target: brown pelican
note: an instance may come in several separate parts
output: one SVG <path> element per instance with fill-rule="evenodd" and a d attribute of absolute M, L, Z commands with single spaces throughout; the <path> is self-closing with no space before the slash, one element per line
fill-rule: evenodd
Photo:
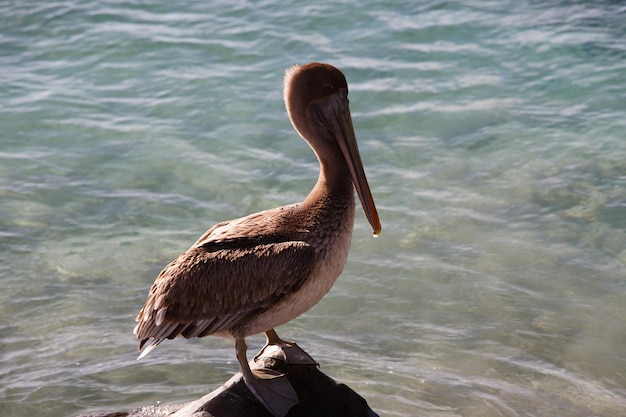
<path fill-rule="evenodd" d="M 286 71 L 284 85 L 284 99 L 289 117 L 295 129 L 309 144 L 319 159 L 320 171 L 317 183 L 303 202 L 255 213 L 242 218 L 218 223 L 210 229 L 189 249 L 165 267 L 152 285 L 146 302 L 136 319 L 135 336 L 140 339 L 139 350 L 149 343 L 139 358 L 143 357 L 165 339 L 172 339 L 180 335 L 186 338 L 214 335 L 234 339 L 238 359 L 246 385 L 273 415 L 283 417 L 298 398 L 284 375 L 252 373 L 247 359 L 245 337 L 265 331 L 269 345 L 284 343 L 272 329 L 297 317 L 315 305 L 330 289 L 342 270 L 349 252 L 355 209 L 354 186 L 375 236 L 381 232 L 381 225 L 362 165 L 350 116 L 347 81 L 341 71 L 329 64 L 311 63 L 302 66 L 294 66 Z"/>

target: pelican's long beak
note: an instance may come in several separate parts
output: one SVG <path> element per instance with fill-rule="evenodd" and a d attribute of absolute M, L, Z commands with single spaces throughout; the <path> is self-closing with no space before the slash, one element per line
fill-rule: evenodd
<path fill-rule="evenodd" d="M 376 238 L 381 232 L 381 225 L 377 211 L 367 180 L 362 163 L 352 123 L 347 97 L 337 94 L 331 97 L 334 117 L 329 118 L 332 132 L 342 152 L 348 166 L 365 214 L 373 230 L 373 234 Z"/>

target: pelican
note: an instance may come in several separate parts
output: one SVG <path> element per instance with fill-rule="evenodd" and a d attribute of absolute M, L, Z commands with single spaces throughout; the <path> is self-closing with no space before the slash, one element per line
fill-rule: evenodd
<path fill-rule="evenodd" d="M 342 271 L 348 255 L 354 221 L 355 207 L 354 187 L 375 236 L 381 232 L 381 225 L 362 164 L 350 115 L 347 82 L 342 72 L 333 66 L 320 62 L 288 68 L 284 80 L 284 98 L 286 109 L 293 127 L 315 152 L 320 164 L 320 173 L 316 184 L 304 201 L 219 223 L 208 230 L 185 252 L 165 267 L 152 285 L 146 302 L 136 318 L 134 334 L 139 340 L 140 359 L 166 339 L 172 339 L 180 335 L 186 338 L 212 335 L 234 339 L 236 354 L 245 384 L 265 408 L 276 417 L 283 417 L 297 401 L 297 395 L 283 374 L 252 371 L 247 359 L 246 337 L 263 332 L 267 338 L 266 346 L 287 343 L 279 338 L 274 328 L 297 317 L 311 308 L 328 292 Z"/>

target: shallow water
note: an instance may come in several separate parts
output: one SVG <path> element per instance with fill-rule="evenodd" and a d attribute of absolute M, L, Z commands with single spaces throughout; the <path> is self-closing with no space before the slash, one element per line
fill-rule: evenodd
<path fill-rule="evenodd" d="M 295 2 L 194 2 L 186 3 L 96 1 L 14 2 L 0 3 L 0 254 L 1 416 L 61 416 L 194 399 L 214 388 L 238 370 L 231 341 L 212 338 L 168 341 L 139 363 L 132 331 L 134 318 L 159 270 L 215 222 L 303 199 L 318 175 L 315 156 L 289 125 L 282 102 L 282 76 L 287 66 L 314 60 L 332 63 L 344 70 L 350 85 L 351 109 L 363 159 L 383 223 L 383 234 L 375 240 L 363 215 L 358 211 L 350 259 L 333 290 L 310 312 L 278 329 L 280 335 L 296 341 L 320 362 L 322 370 L 359 392 L 381 416 L 626 416 L 626 96 L 626 6 L 610 1 L 334 2 L 303 6 Z M 250 340 L 251 352 L 264 342 L 259 336 Z"/>

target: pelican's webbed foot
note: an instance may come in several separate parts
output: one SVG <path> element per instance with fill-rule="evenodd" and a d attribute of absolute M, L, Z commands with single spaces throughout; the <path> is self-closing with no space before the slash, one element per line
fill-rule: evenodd
<path fill-rule="evenodd" d="M 284 417 L 293 406 L 298 403 L 298 397 L 286 375 L 270 369 L 264 368 L 257 368 L 252 371 L 247 361 L 246 353 L 247 349 L 244 339 L 236 339 L 236 354 L 241 367 L 244 381 L 249 389 L 263 406 L 276 417 Z"/>
<path fill-rule="evenodd" d="M 317 365 L 317 362 L 307 353 L 294 342 L 282 340 L 273 329 L 272 329 L 265 332 L 267 340 L 265 345 L 254 358 L 254 362 L 263 357 L 276 359 L 292 365 Z"/>

